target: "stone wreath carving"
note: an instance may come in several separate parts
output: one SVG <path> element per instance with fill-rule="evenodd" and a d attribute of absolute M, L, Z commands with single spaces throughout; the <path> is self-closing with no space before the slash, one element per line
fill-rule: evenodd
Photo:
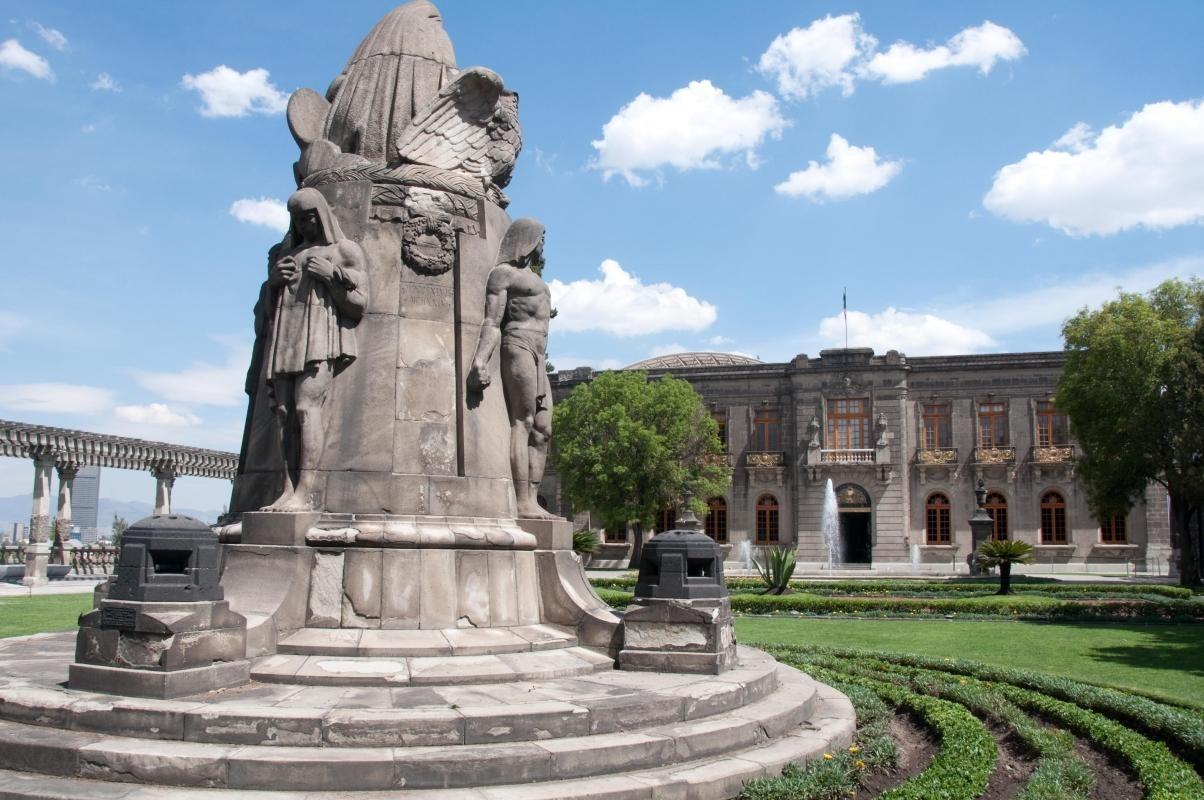
<path fill-rule="evenodd" d="M 419 216 L 406 221 L 403 226 L 402 247 L 402 254 L 404 262 L 419 272 L 430 275 L 437 275 L 448 271 L 454 264 L 456 252 L 456 231 L 448 220 L 424 216 Z"/>

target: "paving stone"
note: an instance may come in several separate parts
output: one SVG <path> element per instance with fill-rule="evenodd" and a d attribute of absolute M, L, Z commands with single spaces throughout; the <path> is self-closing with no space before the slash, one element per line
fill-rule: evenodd
<path fill-rule="evenodd" d="M 192 710 L 185 715 L 184 738 L 190 741 L 230 744 L 265 745 L 319 745 L 322 740 L 322 714 L 311 709 L 268 706 L 241 706 L 229 708 Z"/>
<path fill-rule="evenodd" d="M 537 743 L 553 756 L 553 776 L 561 778 L 580 777 L 620 771 L 630 771 L 663 765 L 676 757 L 676 743 L 670 737 L 639 732 L 627 732 L 585 737 L 574 740 L 551 740 Z"/>
<path fill-rule="evenodd" d="M 684 702 L 682 698 L 669 696 L 651 696 L 644 698 L 639 704 L 631 703 L 626 697 L 581 700 L 581 704 L 589 708 L 591 713 L 591 733 L 596 734 L 627 730 L 634 730 L 667 723 L 679 722 L 683 719 Z"/>
<path fill-rule="evenodd" d="M 173 742 L 110 738 L 79 748 L 79 777 L 94 779 L 179 786 L 224 787 L 227 779 L 226 759 L 234 750 L 216 745 L 185 742 Z"/>
<path fill-rule="evenodd" d="M 527 704 L 519 708 L 509 705 L 462 707 L 459 712 L 464 716 L 466 744 L 475 744 L 506 741 L 521 741 L 544 740 L 588 735 L 590 726 L 590 714 L 588 709 L 567 703 L 552 701 Z"/>
<path fill-rule="evenodd" d="M 328 711 L 323 722 L 323 738 L 329 745 L 359 747 L 403 747 L 457 745 L 464 743 L 464 716 L 453 709 L 336 709 Z"/>
<path fill-rule="evenodd" d="M 310 656 L 294 677 L 298 682 L 332 686 L 355 685 L 374 686 L 407 684 L 409 678 L 409 669 L 406 658 L 347 658 L 319 656 Z"/>
<path fill-rule="evenodd" d="M 549 779 L 551 767 L 551 755 L 544 749 L 534 744 L 507 744 L 503 745 L 467 745 L 456 748 L 417 748 L 397 751 L 399 774 L 407 788 L 446 788 L 467 785 L 516 784 Z"/>
<path fill-rule="evenodd" d="M 81 700 L 71 706 L 69 727 L 75 730 L 103 732 L 112 735 L 178 740 L 184 738 L 185 717 L 188 712 L 198 707 L 196 703 L 186 702 L 160 701 L 149 699 L 101 698 Z"/>
<path fill-rule="evenodd" d="M 486 682 L 514 680 L 514 671 L 495 655 L 432 658 L 418 658 L 410 659 L 410 681 L 412 685 L 429 685 L 462 682 Z"/>
<path fill-rule="evenodd" d="M 365 630 L 359 641 L 358 655 L 371 657 L 386 656 L 411 657 L 442 656 L 452 654 L 452 646 L 442 630 Z"/>
<path fill-rule="evenodd" d="M 400 786 L 395 774 L 392 749 L 386 748 L 334 748 L 244 747 L 229 755 L 229 786 L 236 789 L 303 789 L 320 792 L 345 789 L 372 790 L 396 788 Z"/>
<path fill-rule="evenodd" d="M 571 629 L 562 626 L 548 625 L 524 625 L 509 629 L 514 633 L 529 642 L 533 651 L 577 646 L 577 638 Z"/>
<path fill-rule="evenodd" d="M 78 771 L 78 748 L 100 741 L 100 737 L 96 735 L 67 732 L 49 728 L 0 721 L 0 769 L 26 770 L 55 775 L 73 775 Z"/>
<path fill-rule="evenodd" d="M 322 628 L 303 628 L 281 637 L 278 647 L 279 652 L 285 654 L 311 654 L 349 656 L 357 656 L 363 631 L 358 629 Z"/>
<path fill-rule="evenodd" d="M 443 632 L 455 655 L 483 655 L 530 651 L 530 642 L 505 628 L 466 628 L 464 629 L 451 629 Z"/>

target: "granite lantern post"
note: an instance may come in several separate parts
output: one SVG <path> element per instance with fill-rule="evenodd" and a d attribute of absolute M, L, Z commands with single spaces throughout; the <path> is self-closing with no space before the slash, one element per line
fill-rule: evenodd
<path fill-rule="evenodd" d="M 972 538 L 972 550 L 968 557 L 971 575 L 981 575 L 986 574 L 986 570 L 980 565 L 977 556 L 977 551 L 982 543 L 991 540 L 993 533 L 994 521 L 985 508 L 986 491 L 984 481 L 980 478 L 977 483 L 974 493 L 977 507 L 969 522 Z"/>

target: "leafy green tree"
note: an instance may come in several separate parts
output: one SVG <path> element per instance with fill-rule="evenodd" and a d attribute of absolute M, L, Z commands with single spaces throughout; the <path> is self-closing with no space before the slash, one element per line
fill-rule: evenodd
<path fill-rule="evenodd" d="M 981 544 L 976 554 L 978 563 L 986 567 L 999 567 L 1000 587 L 996 594 L 1003 595 L 1011 594 L 1011 569 L 1013 564 L 1022 564 L 1029 563 L 1032 558 L 1033 546 L 1026 542 L 1018 540 L 987 540 Z"/>
<path fill-rule="evenodd" d="M 725 492 L 730 480 L 730 469 L 722 458 L 717 425 L 703 406 L 702 399 L 687 382 L 667 376 L 650 382 L 644 372 L 615 371 L 599 374 L 592 382 L 580 385 L 554 409 L 554 461 L 562 482 L 562 493 L 575 508 L 594 510 L 607 528 L 634 525 L 635 539 L 631 565 L 638 566 L 645 530 L 660 510 L 680 504 L 687 494 L 693 495 L 692 506 L 696 514 L 705 515 L 705 498 Z"/>
<path fill-rule="evenodd" d="M 1124 292 L 1098 310 L 1082 310 L 1062 327 L 1068 360 L 1057 390 L 1057 405 L 1070 416 L 1072 433 L 1084 451 L 1076 467 L 1087 487 L 1089 506 L 1098 518 L 1127 513 L 1142 497 L 1151 480 L 1165 486 L 1171 501 L 1172 541 L 1177 550 L 1180 581 L 1185 585 L 1200 585 L 1201 573 L 1197 546 L 1188 524 L 1204 502 L 1204 281 L 1171 279 L 1144 295 Z"/>
<path fill-rule="evenodd" d="M 123 534 L 128 527 L 128 523 L 125 518 L 114 514 L 112 525 L 112 540 L 114 548 L 120 548 L 121 540 Z"/>

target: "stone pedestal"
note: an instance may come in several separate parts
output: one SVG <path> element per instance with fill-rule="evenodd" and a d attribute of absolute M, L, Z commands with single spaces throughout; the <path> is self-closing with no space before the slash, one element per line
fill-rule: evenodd
<path fill-rule="evenodd" d="M 647 598 L 635 600 L 623 617 L 624 644 L 618 659 L 620 669 L 640 671 L 719 674 L 736 665 L 736 646 L 729 600 L 725 597 L 720 599 L 688 600 Z"/>
<path fill-rule="evenodd" d="M 572 536 L 573 526 L 569 520 L 561 518 L 544 520 L 540 519 L 518 519 L 519 528 L 535 536 L 537 550 L 572 550 L 573 546 Z"/>
<path fill-rule="evenodd" d="M 25 571 L 22 583 L 26 586 L 38 586 L 46 584 L 48 580 L 47 574 L 51 548 L 51 544 L 47 541 L 31 541 L 26 544 L 24 553 L 25 557 Z"/>
<path fill-rule="evenodd" d="M 246 620 L 230 610 L 227 601 L 167 602 L 144 602 L 103 599 L 99 607 L 81 616 L 75 662 L 70 669 L 70 686 L 75 689 L 164 698 L 181 696 L 244 683 L 249 679 L 249 663 L 246 659 Z"/>
<path fill-rule="evenodd" d="M 306 535 L 310 529 L 316 526 L 321 515 L 316 512 L 293 513 L 289 512 L 248 512 L 243 515 L 241 525 L 242 529 L 241 544 L 266 545 L 301 546 L 306 545 Z"/>

